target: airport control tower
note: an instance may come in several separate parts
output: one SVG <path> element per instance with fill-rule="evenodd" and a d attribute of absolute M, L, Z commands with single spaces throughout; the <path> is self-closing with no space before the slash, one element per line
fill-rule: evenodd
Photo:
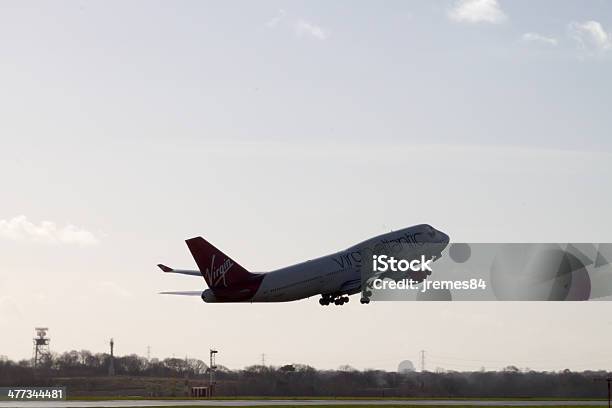
<path fill-rule="evenodd" d="M 35 328 L 36 336 L 33 340 L 34 348 L 34 353 L 33 360 L 34 368 L 38 368 L 43 366 L 51 361 L 51 356 L 49 344 L 51 339 L 47 336 L 48 328 L 38 327 Z"/>

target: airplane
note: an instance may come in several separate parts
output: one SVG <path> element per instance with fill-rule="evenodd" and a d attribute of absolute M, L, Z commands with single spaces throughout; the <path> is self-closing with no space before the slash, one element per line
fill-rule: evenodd
<path fill-rule="evenodd" d="M 162 264 L 157 265 L 163 272 L 203 277 L 209 289 L 201 291 L 188 291 L 160 292 L 160 294 L 200 296 L 205 303 L 238 302 L 288 302 L 320 295 L 319 303 L 323 306 L 331 304 L 342 305 L 348 302 L 350 295 L 362 292 L 361 303 L 366 304 L 370 302 L 371 290 L 368 282 L 362 282 L 362 267 L 364 254 L 391 246 L 408 249 L 415 255 L 419 255 L 430 242 L 436 244 L 440 251 L 449 243 L 449 236 L 427 224 L 421 224 L 373 237 L 339 252 L 268 272 L 250 272 L 200 236 L 185 241 L 198 267 L 198 270 L 175 269 Z M 400 276 L 396 275 L 381 276 L 382 278 L 395 279 L 406 278 L 405 273 Z M 440 253 L 427 256 L 439 257 Z"/>

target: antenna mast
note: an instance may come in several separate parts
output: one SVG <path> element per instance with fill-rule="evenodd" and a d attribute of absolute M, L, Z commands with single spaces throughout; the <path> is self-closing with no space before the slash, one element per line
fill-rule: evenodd
<path fill-rule="evenodd" d="M 109 376 L 114 376 L 115 374 L 114 361 L 114 341 L 112 337 L 110 340 L 110 357 L 108 373 Z"/>
<path fill-rule="evenodd" d="M 425 370 L 425 350 L 421 350 L 420 355 L 421 353 L 421 372 L 424 372 Z"/>
<path fill-rule="evenodd" d="M 50 339 L 47 335 L 48 328 L 38 327 L 35 328 L 36 336 L 33 340 L 34 348 L 34 355 L 33 360 L 34 368 L 37 368 L 51 361 L 51 356 L 49 344 L 50 343 Z"/>

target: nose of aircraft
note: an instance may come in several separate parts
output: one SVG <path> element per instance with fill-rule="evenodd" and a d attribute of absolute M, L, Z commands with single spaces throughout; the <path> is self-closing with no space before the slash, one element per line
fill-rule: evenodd
<path fill-rule="evenodd" d="M 440 242 L 446 244 L 448 244 L 450 241 L 450 236 L 445 233 L 439 230 L 436 230 L 438 238 L 439 236 L 440 238 Z"/>
<path fill-rule="evenodd" d="M 431 242 L 446 244 L 448 244 L 450 240 L 450 237 L 445 233 L 431 226 L 432 225 L 425 224 L 426 231 L 431 239 Z"/>

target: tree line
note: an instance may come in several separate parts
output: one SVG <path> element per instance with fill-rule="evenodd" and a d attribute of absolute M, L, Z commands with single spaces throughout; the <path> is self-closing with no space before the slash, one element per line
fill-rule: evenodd
<path fill-rule="evenodd" d="M 74 350 L 60 354 L 54 353 L 44 359 L 38 367 L 34 367 L 32 360 L 22 360 L 18 362 L 12 361 L 5 357 L 0 357 L 0 386 L 11 386 L 28 384 L 32 382 L 40 382 L 57 377 L 91 377 L 108 375 L 111 356 L 107 353 L 92 353 L 86 350 L 78 351 Z M 133 354 L 128 356 L 113 357 L 114 375 L 158 377 L 172 377 L 179 378 L 190 377 L 194 378 L 203 377 L 208 371 L 208 366 L 201 360 L 193 358 L 166 358 L 162 360 L 155 358 L 149 359 Z"/>
<path fill-rule="evenodd" d="M 607 398 L 607 388 L 604 380 L 610 373 L 603 371 L 574 372 L 567 370 L 555 372 L 542 372 L 523 370 L 510 366 L 501 371 L 445 372 L 406 372 L 402 373 L 377 370 L 356 370 L 347 365 L 335 370 L 318 370 L 308 365 L 288 364 L 279 367 L 256 365 L 233 371 L 219 365 L 215 373 L 217 395 L 236 396 L 297 396 L 360 397 L 364 396 L 381 397 L 474 397 Z M 0 386 L 57 385 L 64 378 L 82 377 L 103 379 L 108 373 L 111 355 L 104 353 L 94 354 L 85 350 L 52 355 L 38 367 L 34 368 L 30 359 L 16 362 L 0 357 Z M 137 355 L 114 357 L 114 367 L 116 376 L 171 379 L 193 386 L 207 384 L 209 376 L 208 366 L 202 360 L 191 358 L 148 359 Z"/>

